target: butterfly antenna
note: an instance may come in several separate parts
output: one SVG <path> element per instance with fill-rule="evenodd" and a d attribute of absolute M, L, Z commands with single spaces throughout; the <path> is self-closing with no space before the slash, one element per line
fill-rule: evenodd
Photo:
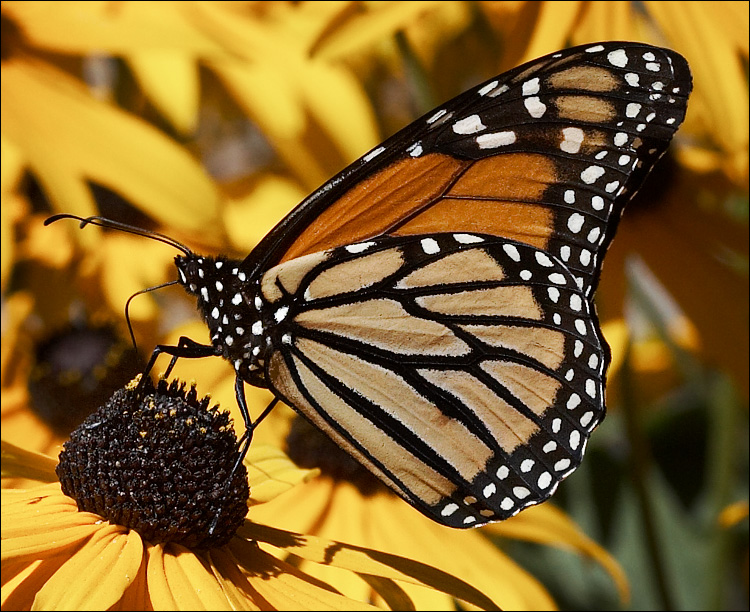
<path fill-rule="evenodd" d="M 178 280 L 174 280 L 138 291 L 129 297 L 125 306 L 125 317 L 127 325 L 133 346 L 138 355 L 138 349 L 129 313 L 129 307 L 132 300 L 139 295 L 164 288 L 170 286 L 178 284 Z"/>
<path fill-rule="evenodd" d="M 76 215 L 65 213 L 52 215 L 44 221 L 44 225 L 46 226 L 61 219 L 74 219 L 80 222 L 81 229 L 90 224 L 106 228 L 116 229 L 125 232 L 149 238 L 169 245 L 181 251 L 188 257 L 194 254 L 188 247 L 174 239 L 160 233 L 133 226 L 98 216 L 93 216 L 85 218 Z"/>

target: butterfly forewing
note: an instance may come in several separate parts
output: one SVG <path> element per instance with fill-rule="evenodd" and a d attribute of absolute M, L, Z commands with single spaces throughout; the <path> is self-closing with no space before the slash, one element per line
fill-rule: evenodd
<path fill-rule="evenodd" d="M 262 252 L 269 262 L 281 261 L 386 234 L 407 235 L 452 231 L 488 233 L 518 240 L 552 253 L 568 265 L 590 297 L 597 283 L 601 254 L 609 244 L 622 208 L 667 146 L 684 117 L 691 80 L 685 59 L 672 51 L 634 43 L 604 43 L 571 49 L 536 60 L 480 85 L 426 115 L 360 159 L 304 202 L 278 229 L 285 238 Z"/>
<path fill-rule="evenodd" d="M 404 498 L 433 519 L 459 528 L 506 518 L 552 494 L 558 482 L 580 463 L 586 439 L 603 415 L 603 384 L 608 355 L 587 300 L 566 267 L 540 250 L 524 244 L 486 235 L 453 233 L 379 239 L 301 258 L 272 269 L 263 277 L 263 300 L 285 316 L 275 329 L 267 376 L 275 390 Z"/>

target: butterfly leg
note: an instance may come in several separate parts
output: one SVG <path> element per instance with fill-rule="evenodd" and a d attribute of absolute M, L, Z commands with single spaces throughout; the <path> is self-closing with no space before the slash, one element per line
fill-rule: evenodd
<path fill-rule="evenodd" d="M 220 355 L 214 346 L 201 344 L 189 338 L 182 336 L 179 340 L 177 346 L 167 345 L 157 345 L 153 351 L 150 359 L 142 374 L 137 390 L 141 390 L 145 380 L 153 368 L 157 359 L 162 353 L 173 356 L 165 373 L 165 377 L 169 376 L 178 359 L 181 358 L 199 358 Z"/>
<path fill-rule="evenodd" d="M 250 444 L 252 440 L 253 433 L 258 424 L 269 414 L 278 401 L 278 398 L 274 398 L 265 409 L 261 415 L 254 421 L 251 420 L 246 400 L 244 388 L 244 381 L 237 375 L 235 381 L 235 389 L 237 402 L 245 424 L 245 430 L 238 442 L 238 454 L 231 471 L 226 481 L 224 494 L 229 489 L 235 473 L 244 459 L 249 449 Z M 218 524 L 220 517 L 220 513 L 214 517 L 209 528 L 209 534 L 213 534 Z"/>

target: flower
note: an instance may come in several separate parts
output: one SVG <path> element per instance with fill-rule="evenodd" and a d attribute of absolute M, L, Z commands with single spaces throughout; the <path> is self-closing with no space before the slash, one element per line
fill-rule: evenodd
<path fill-rule="evenodd" d="M 348 597 L 263 550 L 268 546 L 316 563 L 360 573 L 387 595 L 393 580 L 427 585 L 487 609 L 495 608 L 489 599 L 465 583 L 426 566 L 386 554 L 285 531 L 245 520 L 248 481 L 254 490 L 252 504 L 261 504 L 311 475 L 293 466 L 284 456 L 263 446 L 252 449 L 248 480 L 243 463 L 234 468 L 236 440 L 226 414 L 208 406 L 208 398 L 198 400 L 195 389 L 161 380 L 155 388 L 146 378 L 141 389 L 136 379 L 81 425 L 66 444 L 56 468 L 51 458 L 3 443 L 3 474 L 47 482 L 29 489 L 4 489 L 2 499 L 2 559 L 3 609 L 108 609 L 114 606 L 130 609 L 258 609 L 378 609 Z"/>

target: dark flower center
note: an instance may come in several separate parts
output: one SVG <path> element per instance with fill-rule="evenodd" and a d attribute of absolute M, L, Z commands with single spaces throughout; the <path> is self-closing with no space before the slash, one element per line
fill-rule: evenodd
<path fill-rule="evenodd" d="M 186 391 L 184 383 L 160 381 L 155 388 L 148 379 L 141 390 L 136 390 L 136 381 L 116 392 L 106 404 L 85 420 L 64 445 L 57 470 L 64 494 L 75 499 L 80 510 L 96 513 L 114 523 L 134 529 L 150 543 L 175 542 L 190 548 L 213 548 L 228 542 L 246 516 L 249 493 L 246 468 L 241 464 L 229 480 L 237 456 L 237 441 L 228 413 L 209 406 L 208 397 L 198 400 L 194 386 Z"/>
<path fill-rule="evenodd" d="M 91 413 L 106 402 L 113 392 L 127 384 L 134 374 L 144 367 L 132 346 L 120 337 L 110 325 L 88 326 L 76 324 L 52 336 L 37 347 L 35 365 L 31 373 L 29 385 L 32 409 L 58 435 L 67 436 Z"/>

